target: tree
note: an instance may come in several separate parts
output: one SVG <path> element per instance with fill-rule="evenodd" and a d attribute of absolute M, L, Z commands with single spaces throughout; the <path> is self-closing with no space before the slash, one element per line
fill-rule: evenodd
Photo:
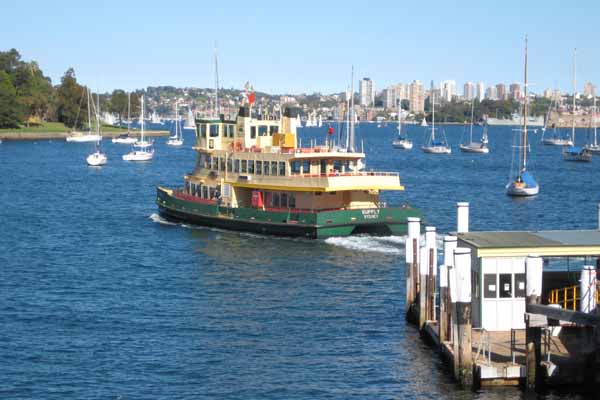
<path fill-rule="evenodd" d="M 11 77 L 9 75 L 6 71 L 2 70 L 0 73 L 0 128 L 18 128 L 21 121 L 20 108 L 17 102 L 16 90 L 12 83 Z"/>
<path fill-rule="evenodd" d="M 82 118 L 84 112 L 87 112 L 86 107 L 82 107 L 85 94 L 85 89 L 77 83 L 73 68 L 69 68 L 61 79 L 61 83 L 56 90 L 57 94 L 56 98 L 57 104 L 57 108 L 56 110 L 58 121 L 64 123 L 67 127 L 71 127 L 75 129 L 83 127 L 84 118 Z"/>
<path fill-rule="evenodd" d="M 18 65 L 21 63 L 21 57 L 18 51 L 14 48 L 6 52 L 0 52 L 0 70 L 7 72 L 9 74 L 13 74 Z"/>
<path fill-rule="evenodd" d="M 51 94 L 53 90 L 50 79 L 44 76 L 35 61 L 30 63 L 22 63 L 16 68 L 14 76 L 15 86 L 17 93 L 17 102 L 21 105 L 27 125 L 31 120 L 40 121 L 47 117 L 50 103 Z"/>
<path fill-rule="evenodd" d="M 128 99 L 127 94 L 122 90 L 118 89 L 113 91 L 111 96 L 110 103 L 109 111 L 118 115 L 120 121 L 124 118 L 122 117 L 127 115 Z"/>

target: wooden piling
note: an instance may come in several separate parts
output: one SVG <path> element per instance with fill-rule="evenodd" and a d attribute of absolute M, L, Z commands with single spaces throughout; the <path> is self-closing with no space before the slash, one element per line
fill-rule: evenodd
<path fill-rule="evenodd" d="M 458 369 L 459 381 L 463 387 L 473 387 L 472 337 L 471 300 L 471 250 L 468 248 L 459 248 L 454 249 L 454 262 L 456 270 L 457 297 L 456 306 L 456 312 L 458 336 L 458 354 L 454 354 L 458 359 Z"/>
<path fill-rule="evenodd" d="M 526 314 L 526 390 L 540 390 L 543 383 L 543 377 L 541 371 L 541 328 L 538 324 L 533 322 L 533 314 Z M 526 260 L 526 304 L 540 304 L 542 285 L 542 274 L 543 262 L 542 258 L 535 255 L 529 255 Z"/>

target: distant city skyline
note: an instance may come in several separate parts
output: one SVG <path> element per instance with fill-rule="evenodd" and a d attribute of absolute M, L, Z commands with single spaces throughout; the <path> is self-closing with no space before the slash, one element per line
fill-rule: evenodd
<path fill-rule="evenodd" d="M 221 88 L 240 88 L 249 80 L 257 90 L 275 94 L 336 93 L 345 91 L 350 84 L 350 69 L 354 64 L 355 90 L 361 77 L 368 77 L 381 89 L 403 82 L 428 82 L 456 81 L 461 90 L 465 82 L 484 82 L 486 91 L 495 83 L 523 83 L 523 39 L 526 29 L 529 35 L 529 67 L 530 91 L 541 94 L 548 88 L 571 92 L 571 56 L 573 47 L 577 47 L 577 91 L 583 93 L 585 81 L 600 85 L 600 53 L 597 42 L 597 20 L 600 13 L 600 2 L 583 1 L 572 7 L 556 0 L 523 2 L 508 0 L 496 6 L 468 0 L 457 4 L 433 0 L 425 10 L 418 4 L 407 3 L 369 4 L 347 1 L 284 3 L 272 1 L 257 3 L 230 1 L 226 7 L 212 7 L 189 0 L 182 0 L 175 4 L 155 1 L 106 1 L 101 4 L 72 1 L 49 2 L 34 0 L 26 3 L 10 0 L 3 2 L 3 22 L 0 26 L 0 50 L 17 49 L 25 60 L 36 60 L 55 85 L 68 68 L 73 67 L 79 82 L 102 92 L 118 89 L 133 90 L 151 86 L 210 87 L 214 85 L 214 47 L 218 47 Z"/>

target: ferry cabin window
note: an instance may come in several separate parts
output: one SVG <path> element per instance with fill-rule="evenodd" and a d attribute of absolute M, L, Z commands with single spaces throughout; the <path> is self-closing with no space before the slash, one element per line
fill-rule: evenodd
<path fill-rule="evenodd" d="M 268 161 L 263 161 L 263 174 L 265 175 L 269 175 L 270 169 L 270 162 Z"/>
<path fill-rule="evenodd" d="M 342 171 L 345 172 L 349 172 L 350 170 L 349 165 L 350 167 L 350 161 L 348 160 L 344 160 L 342 164 Z"/>
<path fill-rule="evenodd" d="M 241 160 L 241 173 L 247 173 L 247 160 Z"/>
<path fill-rule="evenodd" d="M 484 274 L 484 298 L 497 298 L 496 276 L 496 274 Z"/>
<path fill-rule="evenodd" d="M 288 206 L 288 198 L 287 193 L 281 193 L 280 198 L 280 204 L 282 208 L 287 208 Z"/>
<path fill-rule="evenodd" d="M 273 136 L 274 133 L 278 133 L 278 126 L 276 125 L 272 126 L 270 126 L 269 129 L 269 135 L 272 136 Z"/>
<path fill-rule="evenodd" d="M 209 169 L 211 168 L 212 164 L 212 157 L 209 155 L 207 155 L 206 158 L 206 168 Z"/>
<path fill-rule="evenodd" d="M 259 136 L 266 136 L 267 134 L 267 126 L 265 125 L 260 125 L 258 128 L 258 132 Z"/>
<path fill-rule="evenodd" d="M 200 135 L 202 138 L 206 138 L 207 136 L 207 125 L 205 124 L 201 124 L 200 127 Z"/>
<path fill-rule="evenodd" d="M 295 194 L 294 193 L 290 193 L 288 197 L 288 204 L 289 208 L 295 208 L 296 206 L 295 198 Z"/>
<path fill-rule="evenodd" d="M 215 196 L 215 189 L 214 187 L 210 187 L 209 190 L 210 199 L 213 199 Z"/>
<path fill-rule="evenodd" d="M 272 161 L 271 164 L 271 174 L 272 176 L 276 176 L 277 174 L 277 163 L 276 161 Z"/>
<path fill-rule="evenodd" d="M 211 124 L 210 127 L 210 137 L 218 137 L 219 135 L 219 125 L 217 124 Z"/>
<path fill-rule="evenodd" d="M 250 174 L 254 174 L 254 169 L 255 171 L 254 164 L 254 160 L 248 160 L 248 173 Z"/>
<path fill-rule="evenodd" d="M 280 176 L 284 176 L 286 175 L 285 162 L 281 162 L 280 160 L 279 165 L 279 174 Z"/>
<path fill-rule="evenodd" d="M 227 137 L 232 138 L 234 137 L 235 127 L 236 126 L 229 124 L 231 125 L 226 125 L 227 129 Z"/>
<path fill-rule="evenodd" d="M 298 161 L 292 161 L 290 164 L 291 173 L 294 174 L 299 174 L 301 170 L 301 163 Z"/>
<path fill-rule="evenodd" d="M 206 199 L 208 199 L 208 192 L 209 194 L 208 187 L 206 186 L 202 186 L 202 197 Z"/>
<path fill-rule="evenodd" d="M 342 164 L 340 160 L 334 160 L 333 164 L 333 168 L 335 172 L 340 172 Z"/>
<path fill-rule="evenodd" d="M 189 195 L 190 191 L 190 184 L 187 180 L 185 183 L 185 193 L 188 193 Z"/>
<path fill-rule="evenodd" d="M 221 157 L 219 159 L 219 170 L 221 171 L 225 171 L 225 164 L 224 159 L 225 158 Z"/>
<path fill-rule="evenodd" d="M 196 186 L 195 184 L 191 184 L 191 189 L 190 193 L 191 195 L 195 195 L 196 191 Z"/>
<path fill-rule="evenodd" d="M 263 165 L 262 161 L 258 161 L 257 159 L 256 164 L 256 174 L 258 175 L 262 175 L 262 165 Z"/>
<path fill-rule="evenodd" d="M 232 172 L 232 160 L 233 159 L 229 158 L 227 160 L 227 172 Z"/>
<path fill-rule="evenodd" d="M 280 206 L 280 198 L 279 193 L 275 192 L 273 192 L 272 195 L 272 207 L 277 208 L 281 207 Z"/>
<path fill-rule="evenodd" d="M 250 129 L 250 137 L 251 139 L 255 139 L 256 137 L 256 126 L 251 126 Z"/>
<path fill-rule="evenodd" d="M 304 160 L 302 166 L 302 172 L 305 174 L 310 174 L 310 161 L 308 160 Z"/>
<path fill-rule="evenodd" d="M 320 161 L 320 168 L 321 174 L 326 174 L 327 172 L 327 160 L 323 159 L 321 160 Z"/>
<path fill-rule="evenodd" d="M 512 296 L 512 274 L 499 274 L 499 290 L 500 298 L 511 298 Z"/>
<path fill-rule="evenodd" d="M 239 173 L 240 171 L 240 160 L 236 159 L 235 161 L 234 159 L 234 171 L 235 173 Z"/>

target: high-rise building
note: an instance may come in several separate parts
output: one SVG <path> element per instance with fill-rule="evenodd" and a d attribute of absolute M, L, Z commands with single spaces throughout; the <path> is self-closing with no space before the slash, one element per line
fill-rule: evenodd
<path fill-rule="evenodd" d="M 398 99 L 397 91 L 397 87 L 395 86 L 391 86 L 383 90 L 383 98 L 384 108 L 389 109 L 395 108 L 397 104 L 397 97 Z"/>
<path fill-rule="evenodd" d="M 498 100 L 497 89 L 497 87 L 495 86 L 491 86 L 486 89 L 486 91 L 485 98 L 491 100 Z"/>
<path fill-rule="evenodd" d="M 473 83 L 469 81 L 464 84 L 463 91 L 463 98 L 468 101 L 473 100 L 475 95 L 475 87 Z"/>
<path fill-rule="evenodd" d="M 424 113 L 424 96 L 423 85 L 419 80 L 415 80 L 410 84 L 409 95 L 409 106 L 410 104 L 409 110 L 414 113 Z"/>
<path fill-rule="evenodd" d="M 441 100 L 445 101 L 446 102 L 450 102 L 456 94 L 456 82 L 453 80 L 445 80 L 447 81 L 442 81 L 440 85 L 441 95 Z"/>
<path fill-rule="evenodd" d="M 510 94 L 510 98 L 514 100 L 520 101 L 522 97 L 521 88 L 519 83 L 512 83 L 509 87 Z"/>
<path fill-rule="evenodd" d="M 507 99 L 506 86 L 502 83 L 500 83 L 496 85 L 496 99 L 499 100 L 505 100 Z"/>
<path fill-rule="evenodd" d="M 476 96 L 479 101 L 483 101 L 485 96 L 485 89 L 484 84 L 481 80 L 477 83 Z"/>
<path fill-rule="evenodd" d="M 583 92 L 584 97 L 590 98 L 594 96 L 595 94 L 595 87 L 592 83 L 588 81 L 589 82 L 585 82 Z"/>
<path fill-rule="evenodd" d="M 374 105 L 374 98 L 375 90 L 373 82 L 370 78 L 365 77 L 360 81 L 359 90 L 359 103 L 360 105 L 369 107 Z"/>

